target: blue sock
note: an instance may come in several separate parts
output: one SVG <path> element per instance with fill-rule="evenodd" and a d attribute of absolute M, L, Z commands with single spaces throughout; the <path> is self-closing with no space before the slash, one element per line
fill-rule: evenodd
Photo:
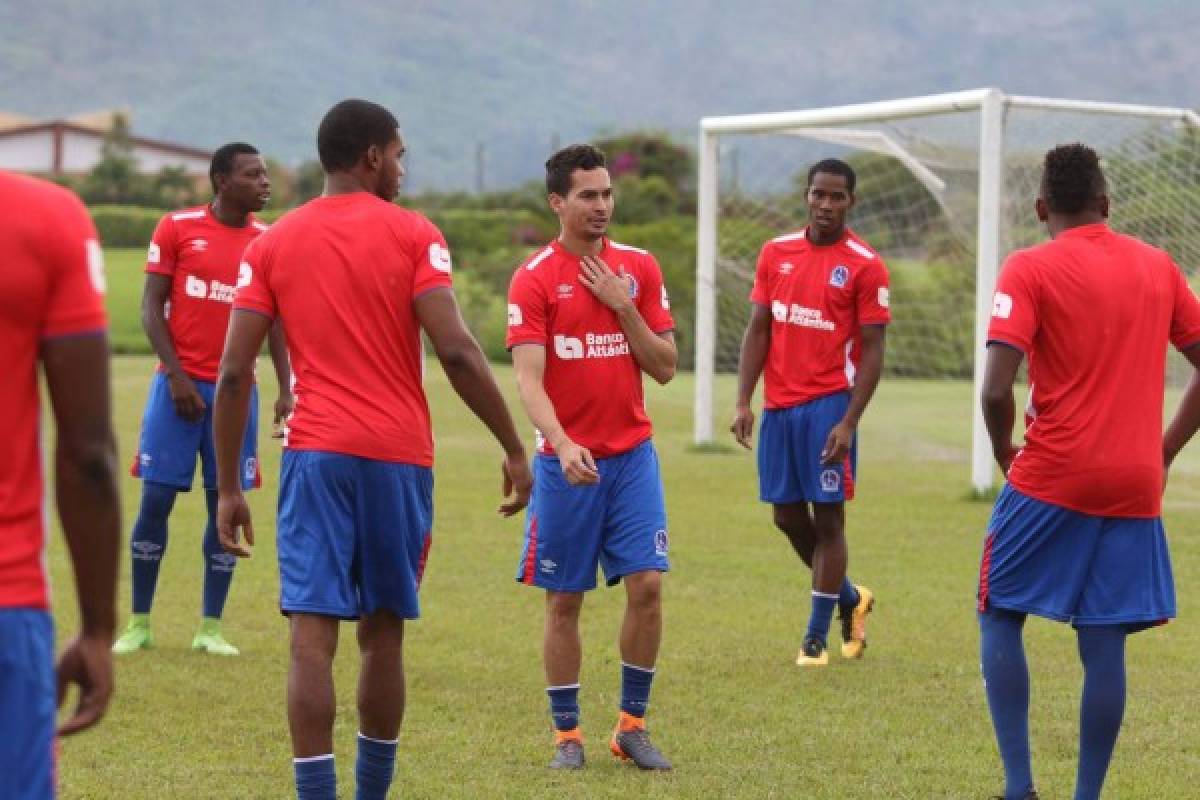
<path fill-rule="evenodd" d="M 386 800 L 388 790 L 393 780 L 398 740 L 380 740 L 367 737 L 360 732 L 357 738 L 356 785 L 356 800 Z"/>
<path fill-rule="evenodd" d="M 857 606 L 861 599 L 857 590 L 847 576 L 843 581 L 838 598 L 837 602 L 839 610 L 844 616 L 850 614 Z"/>
<path fill-rule="evenodd" d="M 986 694 L 1006 778 L 1005 798 L 1023 798 L 1033 787 L 1028 728 L 1029 678 L 1022 637 L 1025 614 L 996 609 L 990 609 L 979 614 L 981 633 L 981 661 Z"/>
<path fill-rule="evenodd" d="M 202 547 L 205 567 L 203 585 L 203 617 L 217 619 L 221 617 L 229 591 L 237 558 L 225 552 L 220 544 L 216 527 L 216 510 L 218 498 L 217 490 L 205 490 L 205 494 L 208 516 Z"/>
<path fill-rule="evenodd" d="M 546 691 L 549 698 L 551 715 L 555 729 L 564 732 L 573 730 L 578 727 L 580 714 L 578 701 L 579 683 L 571 685 L 548 687 Z"/>
<path fill-rule="evenodd" d="M 139 614 L 148 614 L 151 610 L 162 557 L 165 552 L 168 535 L 167 522 L 175 501 L 177 490 L 166 485 L 149 481 L 143 481 L 140 510 L 132 530 L 130 544 L 132 559 L 132 612 Z"/>
<path fill-rule="evenodd" d="M 621 711 L 635 717 L 641 718 L 645 716 L 652 683 L 656 669 L 637 666 L 622 662 L 621 698 L 620 707 Z"/>
<path fill-rule="evenodd" d="M 1085 673 L 1081 709 L 1080 751 L 1075 796 L 1075 800 L 1092 800 L 1099 798 L 1114 747 L 1121 727 L 1126 696 L 1125 651 L 1126 630 L 1119 626 L 1085 626 L 1077 629 L 1078 649 Z"/>
<path fill-rule="evenodd" d="M 333 754 L 299 759 L 293 759 L 297 800 L 336 800 L 336 784 L 335 761 Z"/>
<path fill-rule="evenodd" d="M 838 601 L 838 595 L 821 593 L 813 590 L 812 595 L 812 606 L 807 630 L 804 639 L 815 637 L 826 647 L 828 635 L 834 609 Z"/>

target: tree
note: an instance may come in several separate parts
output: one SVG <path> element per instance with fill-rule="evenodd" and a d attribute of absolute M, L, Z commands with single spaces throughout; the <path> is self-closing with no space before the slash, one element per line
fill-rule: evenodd
<path fill-rule="evenodd" d="M 144 196 L 146 188 L 144 177 L 139 174 L 130 136 L 128 117 L 122 113 L 114 113 L 112 120 L 112 126 L 104 137 L 101 149 L 101 158 L 81 185 L 82 198 L 89 204 L 105 203 L 116 204 L 140 202 Z"/>

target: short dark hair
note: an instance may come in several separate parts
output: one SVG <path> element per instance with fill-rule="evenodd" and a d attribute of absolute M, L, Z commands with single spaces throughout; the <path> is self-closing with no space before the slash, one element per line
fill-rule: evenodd
<path fill-rule="evenodd" d="M 834 175 L 839 175 L 845 178 L 847 190 L 852 194 L 855 190 L 856 184 L 856 173 L 849 164 L 839 159 L 827 158 L 812 165 L 808 171 L 806 188 L 811 187 L 814 178 L 817 173 L 824 173 Z"/>
<path fill-rule="evenodd" d="M 221 146 L 214 152 L 210 165 L 209 175 L 214 195 L 217 191 L 216 175 L 223 175 L 228 176 L 232 174 L 237 156 L 242 154 L 253 155 L 258 155 L 259 151 L 250 144 L 242 142 L 233 142 Z"/>
<path fill-rule="evenodd" d="M 384 147 L 396 138 L 399 124 L 394 115 L 381 105 L 365 100 L 351 98 L 337 103 L 323 117 L 317 132 L 317 146 L 320 162 L 327 173 L 352 169 L 371 145 Z"/>
<path fill-rule="evenodd" d="M 1057 146 L 1046 153 L 1040 189 L 1042 197 L 1051 212 L 1066 214 L 1078 213 L 1096 207 L 1096 201 L 1107 192 L 1106 182 L 1096 151 L 1080 142 Z"/>
<path fill-rule="evenodd" d="M 606 158 L 604 152 L 589 144 L 575 144 L 562 149 L 552 155 L 545 164 L 546 170 L 546 185 L 548 192 L 566 197 L 571 187 L 571 175 L 576 169 L 589 170 L 606 167 Z"/>

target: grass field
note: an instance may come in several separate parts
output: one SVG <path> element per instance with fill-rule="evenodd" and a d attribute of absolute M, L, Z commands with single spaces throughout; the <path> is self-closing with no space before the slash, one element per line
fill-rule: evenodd
<path fill-rule="evenodd" d="M 801 673 L 793 664 L 808 609 L 808 577 L 758 503 L 752 455 L 689 452 L 691 376 L 647 391 L 662 459 L 671 525 L 673 570 L 667 583 L 665 636 L 649 718 L 655 736 L 677 765 L 673 774 L 645 775 L 610 760 L 603 745 L 615 716 L 619 674 L 615 640 L 623 597 L 620 590 L 597 590 L 586 602 L 582 706 L 591 762 L 582 774 L 554 775 L 545 770 L 551 739 L 540 665 L 541 596 L 512 582 L 520 545 L 521 523 L 496 518 L 498 452 L 432 363 L 428 381 L 438 446 L 435 542 L 422 594 L 424 617 L 408 631 L 409 712 L 405 720 L 394 797 L 432 798 L 617 797 L 740 798 L 981 798 L 1003 785 L 979 677 L 973 591 L 987 504 L 966 500 L 969 387 L 961 384 L 884 383 L 863 424 L 859 498 L 850 508 L 851 574 L 879 594 L 866 660 Z M 118 696 L 101 728 L 62 743 L 61 776 L 63 798 L 287 798 L 293 791 L 283 702 L 287 652 L 286 626 L 276 607 L 278 589 L 272 536 L 279 447 L 263 438 L 265 488 L 251 496 L 260 540 L 253 558 L 239 565 L 226 615 L 225 632 L 244 652 L 233 661 L 195 655 L 187 648 L 199 615 L 203 503 L 198 494 L 179 498 L 155 608 L 156 650 L 118 661 Z M 1130 648 L 1130 701 L 1106 796 L 1124 798 L 1194 796 L 1200 761 L 1195 742 L 1200 708 L 1188 701 L 1200 644 L 1196 506 L 1200 505 L 1200 458 L 1193 449 L 1173 475 L 1166 514 L 1173 541 L 1181 620 L 1134 638 Z M 1033 619 L 1027 629 L 1034 693 L 1032 726 L 1036 776 L 1044 798 L 1067 797 L 1073 784 L 1079 673 L 1070 629 Z M 339 710 L 336 735 L 341 796 L 352 797 L 356 647 L 348 625 L 337 660 Z M 122 465 L 130 462 L 152 360 L 127 356 L 115 361 L 115 396 Z M 50 547 L 60 638 L 74 631 L 75 606 L 60 536 Z M 123 486 L 126 532 L 136 511 L 139 484 L 127 477 Z M 128 605 L 128 557 L 122 553 L 121 622 Z M 722 423 L 734 387 L 726 379 L 718 386 Z M 500 367 L 500 382 L 512 392 L 512 373 Z"/>

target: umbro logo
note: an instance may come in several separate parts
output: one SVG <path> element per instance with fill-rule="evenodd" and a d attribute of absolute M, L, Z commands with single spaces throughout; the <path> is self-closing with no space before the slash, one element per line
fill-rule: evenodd
<path fill-rule="evenodd" d="M 203 252 L 207 250 L 208 246 L 207 240 L 200 238 L 191 241 L 193 252 Z"/>
<path fill-rule="evenodd" d="M 794 265 L 789 262 L 784 262 L 779 265 L 779 271 L 781 275 L 790 275 L 794 269 Z"/>

